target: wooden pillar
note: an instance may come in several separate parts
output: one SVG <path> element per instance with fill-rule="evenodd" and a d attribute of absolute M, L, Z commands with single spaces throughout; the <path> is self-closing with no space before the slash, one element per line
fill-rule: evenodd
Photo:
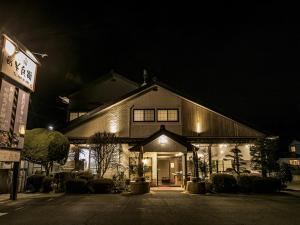
<path fill-rule="evenodd" d="M 184 185 L 186 188 L 187 180 L 187 153 L 184 153 L 183 156 L 184 164 L 183 179 Z"/>
<path fill-rule="evenodd" d="M 211 146 L 212 146 L 211 143 L 208 147 L 208 154 L 209 168 L 209 173 L 211 177 L 212 174 L 212 159 Z"/>
<path fill-rule="evenodd" d="M 138 168 L 138 175 L 139 177 L 143 177 L 144 173 L 143 168 L 143 161 L 142 163 L 143 157 L 143 146 L 140 146 L 139 149 L 139 153 Z"/>
<path fill-rule="evenodd" d="M 193 158 L 194 168 L 194 172 L 193 176 L 197 178 L 199 178 L 199 165 L 197 152 L 192 146 L 191 149 L 193 152 Z"/>

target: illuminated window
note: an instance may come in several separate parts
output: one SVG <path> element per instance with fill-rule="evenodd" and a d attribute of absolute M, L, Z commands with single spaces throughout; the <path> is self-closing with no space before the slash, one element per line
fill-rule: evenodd
<path fill-rule="evenodd" d="M 75 119 L 78 118 L 78 113 L 76 112 L 71 112 L 69 118 L 70 122 L 71 121 Z"/>
<path fill-rule="evenodd" d="M 166 110 L 158 110 L 158 121 L 167 121 L 168 119 L 168 111 Z"/>
<path fill-rule="evenodd" d="M 299 166 L 300 164 L 300 160 L 289 160 L 289 164 L 292 165 Z"/>
<path fill-rule="evenodd" d="M 134 109 L 133 114 L 134 114 L 133 117 L 133 121 L 136 122 L 154 122 L 155 120 L 155 110 L 153 109 Z"/>
<path fill-rule="evenodd" d="M 296 147 L 295 146 L 291 146 L 290 149 L 291 152 L 296 152 Z"/>
<path fill-rule="evenodd" d="M 168 110 L 168 121 L 178 121 L 178 110 Z"/>
<path fill-rule="evenodd" d="M 178 109 L 158 109 L 157 113 L 157 117 L 158 117 L 157 121 L 166 122 L 173 122 L 171 121 L 175 122 L 179 121 L 179 114 L 178 116 L 179 112 Z"/>
<path fill-rule="evenodd" d="M 86 114 L 86 112 L 70 112 L 69 119 L 69 121 L 71 121 L 78 118 L 79 117 L 80 117 Z"/>
<path fill-rule="evenodd" d="M 80 117 L 86 114 L 86 112 L 79 112 L 78 115 L 78 117 Z"/>

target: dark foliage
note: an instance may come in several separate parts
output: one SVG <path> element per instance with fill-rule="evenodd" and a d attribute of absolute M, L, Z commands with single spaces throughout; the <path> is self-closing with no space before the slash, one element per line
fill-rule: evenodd
<path fill-rule="evenodd" d="M 30 191 L 31 192 L 39 192 L 42 187 L 43 181 L 45 177 L 44 175 L 36 174 L 34 175 L 33 175 L 27 178 L 26 186 L 26 190 Z"/>
<path fill-rule="evenodd" d="M 285 163 L 280 166 L 280 177 L 283 184 L 287 184 L 288 182 L 292 182 L 293 179 L 292 170 L 291 166 L 288 164 Z"/>
<path fill-rule="evenodd" d="M 81 179 L 77 178 L 75 179 L 71 179 L 67 180 L 65 185 L 66 189 L 66 193 L 75 194 L 79 194 L 86 193 L 87 191 L 87 181 L 85 179 Z"/>
<path fill-rule="evenodd" d="M 253 189 L 252 191 L 256 193 L 270 193 L 274 192 L 282 190 L 281 189 L 281 181 L 279 178 L 269 177 L 265 178 L 257 177 L 253 182 Z"/>
<path fill-rule="evenodd" d="M 66 185 L 66 182 L 69 180 L 74 178 L 74 175 L 70 172 L 59 172 L 61 173 L 56 173 L 54 176 L 54 183 L 58 184 L 57 185 L 57 190 L 55 191 L 60 192 L 65 192 L 66 188 L 65 189 Z"/>
<path fill-rule="evenodd" d="M 265 138 L 267 139 L 258 139 L 255 144 L 250 147 L 251 163 L 252 168 L 256 169 L 261 171 L 263 177 L 267 177 L 267 174 L 278 171 L 279 167 L 278 162 L 277 164 L 278 154 L 278 139 L 269 139 Z"/>
<path fill-rule="evenodd" d="M 105 178 L 101 179 L 91 180 L 88 184 L 88 188 L 91 193 L 111 193 L 113 188 L 114 184 L 113 180 L 109 179 L 106 179 Z"/>
<path fill-rule="evenodd" d="M 237 184 L 236 180 L 233 175 L 225 174 L 213 174 L 212 178 L 212 182 L 213 190 L 216 192 L 225 193 L 229 193 L 236 192 L 237 190 Z"/>
<path fill-rule="evenodd" d="M 44 193 L 48 193 L 52 191 L 52 183 L 54 179 L 51 177 L 46 177 L 43 179 L 42 186 L 42 192 Z"/>

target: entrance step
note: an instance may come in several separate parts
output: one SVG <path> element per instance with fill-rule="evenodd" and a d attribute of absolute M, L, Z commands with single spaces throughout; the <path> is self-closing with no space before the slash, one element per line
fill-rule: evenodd
<path fill-rule="evenodd" d="M 153 191 L 170 191 L 183 192 L 184 190 L 185 189 L 181 187 L 167 186 L 160 186 L 156 187 L 151 187 L 150 190 Z"/>

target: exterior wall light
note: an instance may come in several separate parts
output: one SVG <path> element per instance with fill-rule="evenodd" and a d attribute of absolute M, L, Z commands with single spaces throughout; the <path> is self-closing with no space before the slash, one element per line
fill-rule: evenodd
<path fill-rule="evenodd" d="M 158 142 L 159 140 L 159 144 L 163 145 L 167 143 L 167 137 L 164 135 L 162 135 L 160 136 Z"/>
<path fill-rule="evenodd" d="M 26 131 L 25 126 L 26 125 L 20 125 L 19 128 L 19 134 L 21 135 L 25 135 L 25 129 Z"/>
<path fill-rule="evenodd" d="M 147 163 L 147 159 L 143 159 L 142 161 L 145 166 Z"/>
<path fill-rule="evenodd" d="M 16 48 L 14 44 L 8 40 L 6 38 L 5 43 L 5 44 L 4 48 L 6 52 L 8 55 L 8 56 L 12 56 L 16 51 Z"/>

